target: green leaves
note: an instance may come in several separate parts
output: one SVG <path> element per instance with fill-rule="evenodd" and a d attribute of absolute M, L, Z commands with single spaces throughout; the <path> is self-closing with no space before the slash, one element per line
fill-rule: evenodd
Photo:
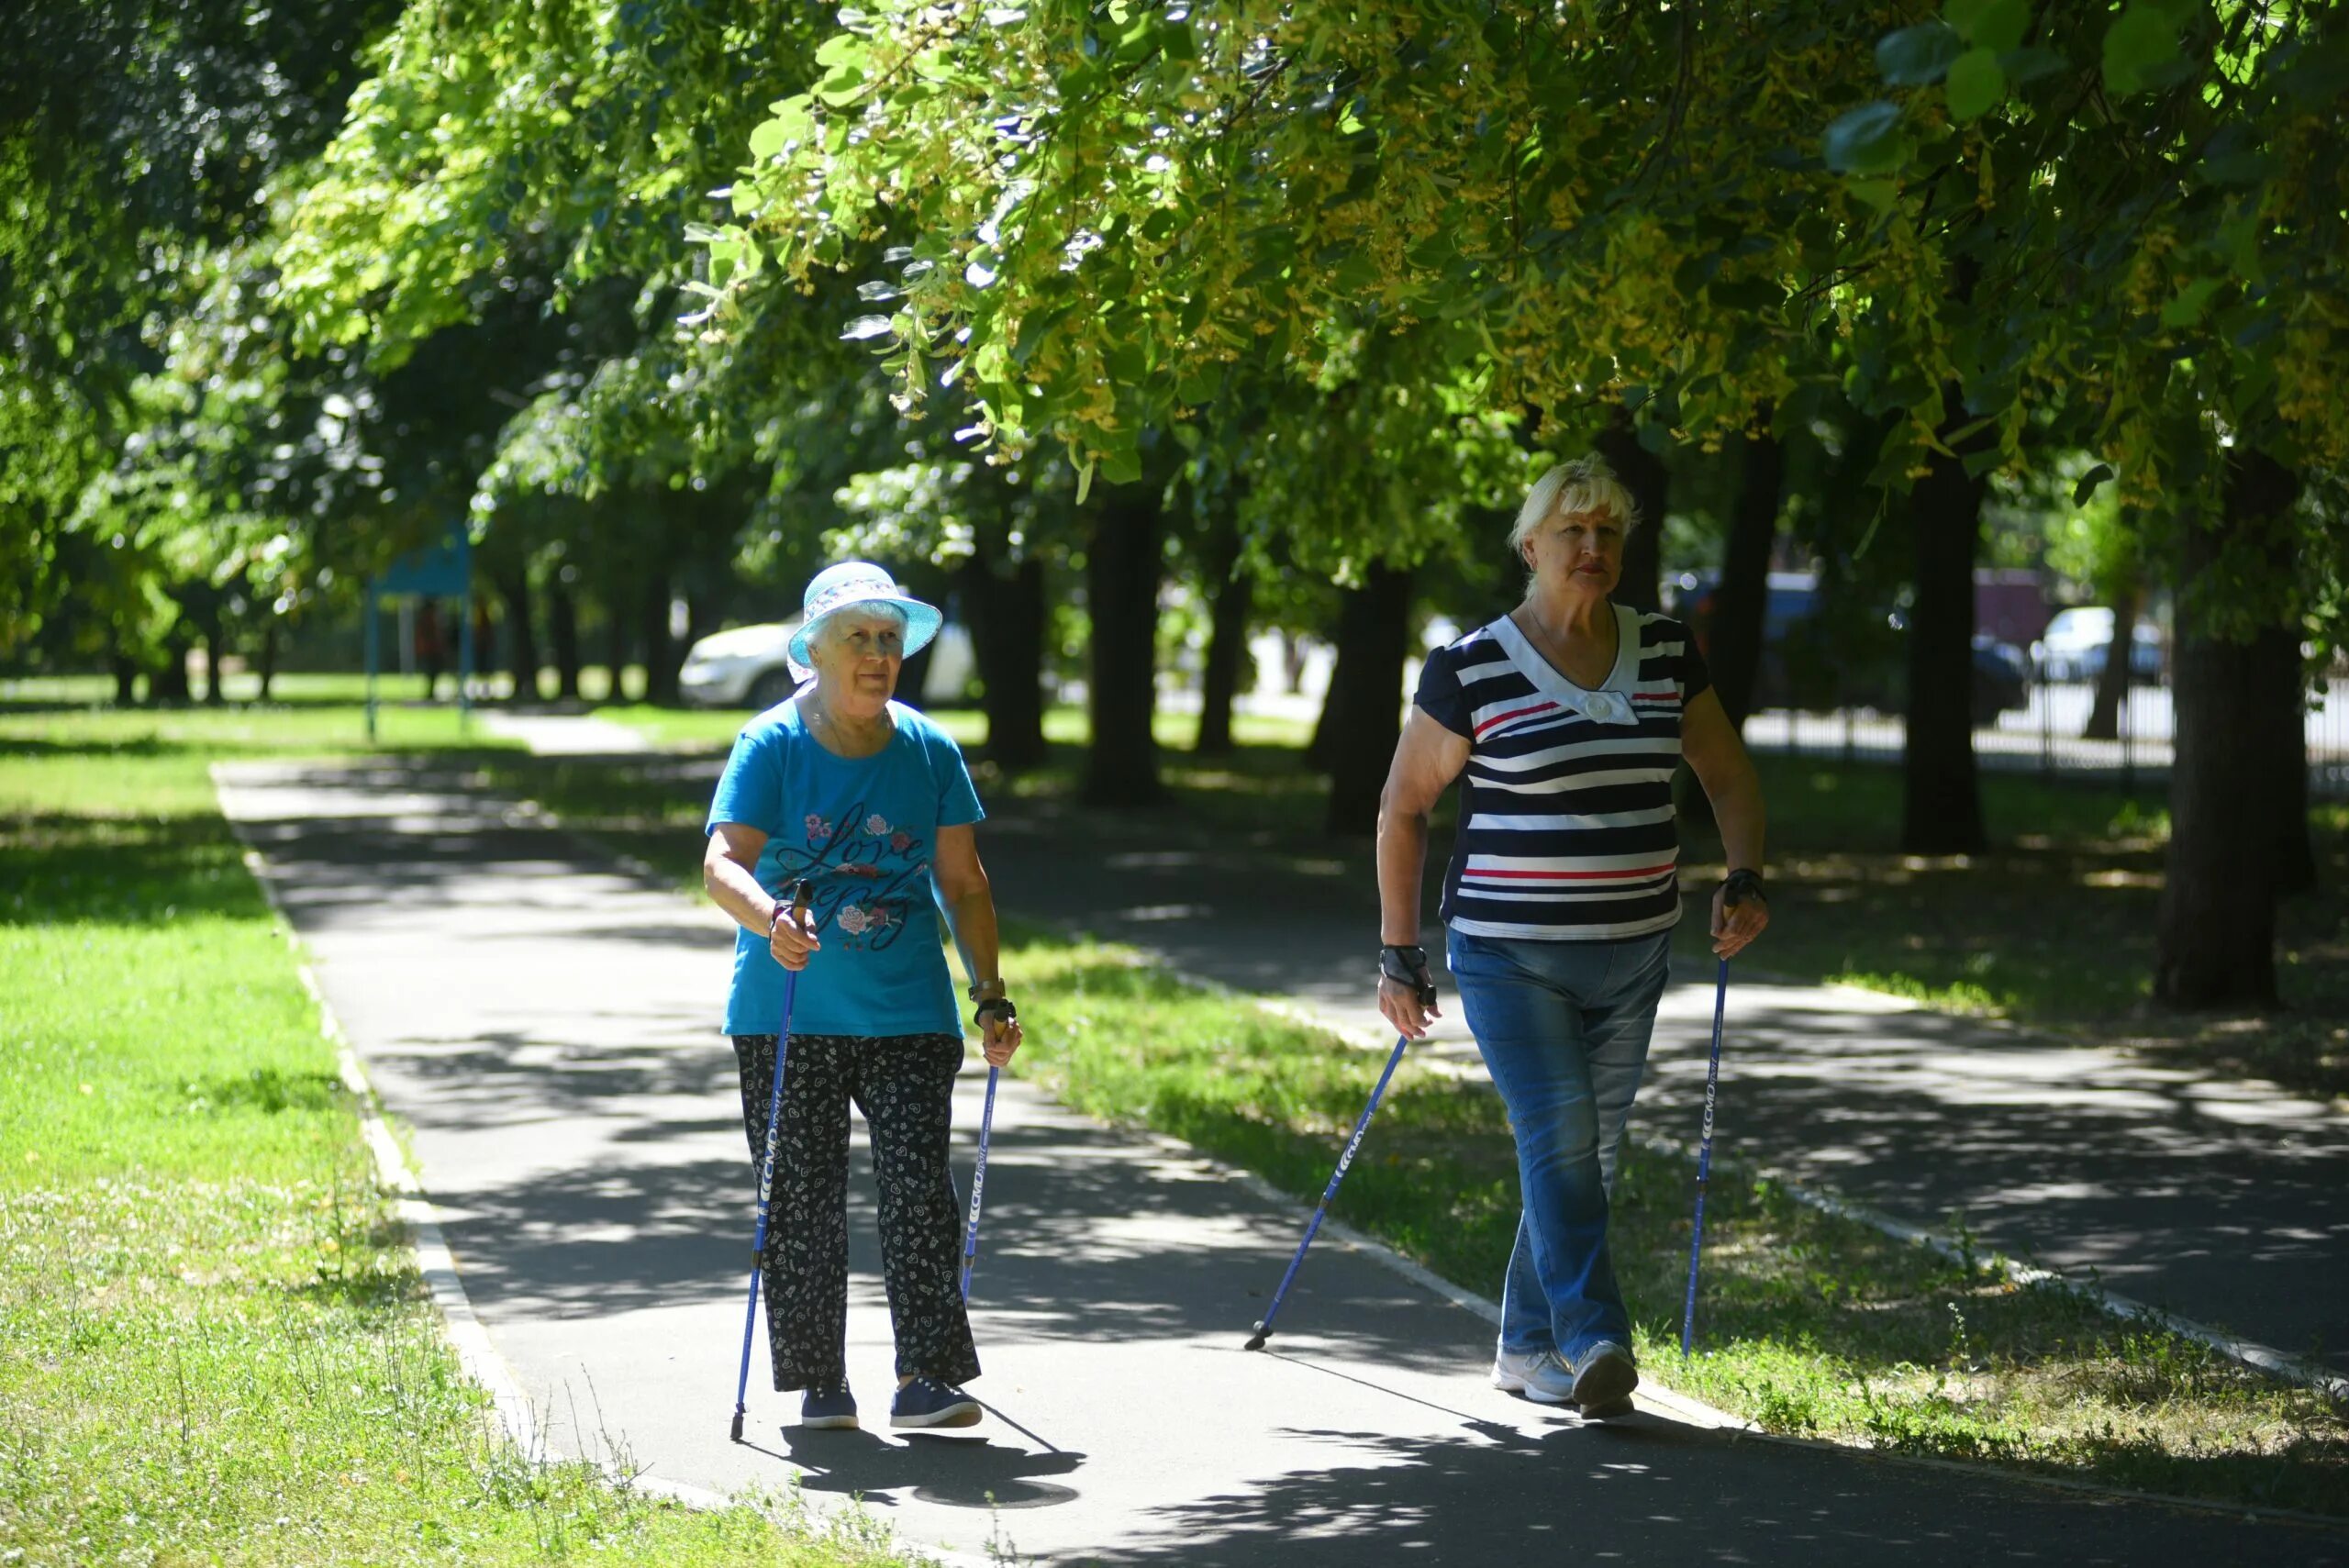
<path fill-rule="evenodd" d="M 826 39 L 817 51 L 816 64 L 826 72 L 812 90 L 815 97 L 825 104 L 838 108 L 856 100 L 865 89 L 867 68 L 871 59 L 872 39 L 852 32 L 840 32 Z"/>
<path fill-rule="evenodd" d="M 1948 106 L 1953 118 L 1962 123 L 1973 121 L 1998 106 L 2006 93 L 2006 81 L 1995 51 L 1987 47 L 1977 47 L 1958 57 L 1948 68 L 1946 85 Z"/>
<path fill-rule="evenodd" d="M 2028 32 L 2032 15 L 2031 0 L 1947 0 L 1943 11 L 1949 25 L 1971 45 L 1990 50 L 1993 55 L 2021 47 Z"/>
<path fill-rule="evenodd" d="M 2190 280 L 2172 300 L 2164 306 L 2160 318 L 2164 327 L 2175 329 L 2188 327 L 2201 319 L 2211 297 L 2222 285 L 2223 280 L 2214 277 L 2203 277 Z"/>
<path fill-rule="evenodd" d="M 1937 20 L 1900 29 L 1881 39 L 1876 47 L 1877 64 L 1886 82 L 1896 86 L 1931 85 L 1943 80 L 1953 62 L 1966 50 L 1965 40 L 1954 28 Z"/>
<path fill-rule="evenodd" d="M 814 123 L 809 95 L 803 94 L 771 105 L 774 117 L 753 128 L 749 139 L 750 150 L 754 159 L 763 161 L 776 156 L 788 145 L 807 141 L 813 132 Z"/>
<path fill-rule="evenodd" d="M 1930 22 L 1899 29 L 1878 41 L 1876 55 L 1880 72 L 1888 84 L 1919 87 L 1945 82 L 1949 114 L 1959 123 L 1971 122 L 1998 106 L 2006 94 L 2007 77 L 1998 57 L 2019 45 L 2029 18 L 2029 6 L 1956 3 L 1948 7 L 1950 20 Z"/>
<path fill-rule="evenodd" d="M 1906 161 L 1910 149 L 1909 139 L 1902 134 L 1903 114 L 1898 105 L 1879 99 L 1845 113 L 1830 125 L 1824 137 L 1823 157 L 1830 167 L 1841 172 L 1865 174 L 1889 172 Z"/>
<path fill-rule="evenodd" d="M 2108 30 L 2103 40 L 2102 67 L 2105 87 L 2116 95 L 2133 95 L 2157 83 L 2156 79 L 2179 61 L 2178 38 L 2172 22 L 2158 6 L 2132 0 Z"/>

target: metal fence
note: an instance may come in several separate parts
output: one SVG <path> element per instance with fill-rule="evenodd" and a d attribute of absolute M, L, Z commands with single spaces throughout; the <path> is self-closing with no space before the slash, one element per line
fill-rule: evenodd
<path fill-rule="evenodd" d="M 2087 683 L 2039 683 L 2030 689 L 2028 704 L 1975 729 L 1975 749 L 1981 767 L 2115 784 L 2126 788 L 2165 786 L 2172 762 L 2174 729 L 2171 694 L 2165 684 L 2132 685 L 2121 709 L 2115 740 L 2083 740 L 2094 690 Z M 1906 740 L 1902 716 L 1862 708 L 1823 713 L 1767 709 L 1750 716 L 1743 728 L 1744 740 L 1753 751 L 1851 760 L 1898 761 Z M 2311 796 L 2317 798 L 2349 798 L 2349 679 L 2333 679 L 2310 705 L 2305 719 Z"/>

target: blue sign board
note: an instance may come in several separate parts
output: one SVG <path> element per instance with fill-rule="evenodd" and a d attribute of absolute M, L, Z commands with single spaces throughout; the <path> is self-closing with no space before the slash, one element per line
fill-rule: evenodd
<path fill-rule="evenodd" d="M 458 600 L 453 615 L 459 629 L 458 697 L 461 730 L 469 727 L 474 653 L 469 605 L 471 590 L 469 530 L 462 523 L 451 526 L 438 543 L 400 556 L 384 573 L 368 582 L 363 618 L 366 681 L 366 731 L 371 743 L 377 737 L 376 682 L 381 663 L 378 601 L 383 598 L 425 597 Z"/>
<path fill-rule="evenodd" d="M 462 524 L 452 527 L 437 544 L 409 552 L 396 560 L 375 582 L 375 592 L 382 596 L 466 597 L 470 592 L 470 537 Z"/>

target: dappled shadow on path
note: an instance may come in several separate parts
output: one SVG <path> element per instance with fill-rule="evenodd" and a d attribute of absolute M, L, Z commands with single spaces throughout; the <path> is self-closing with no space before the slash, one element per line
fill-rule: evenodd
<path fill-rule="evenodd" d="M 1941 1015 L 1841 1008 L 1795 988 L 1741 986 L 1732 991 L 1716 1126 L 1716 1151 L 1765 1163 L 1808 1184 L 1837 1191 L 1921 1224 L 1963 1229 L 1996 1246 L 2296 1351 L 2324 1349 L 2349 1366 L 2349 1215 L 2338 1201 L 2349 1180 L 2349 1125 L 2319 1111 L 2203 1077 Z M 1693 1142 L 1700 1123 L 1710 986 L 1669 997 L 1634 1130 Z"/>
<path fill-rule="evenodd" d="M 1103 1554 L 1105 1562 L 1275 1562 L 1289 1568 L 1351 1568 L 1372 1560 L 1470 1564 L 1519 1562 L 1793 1562 L 1814 1568 L 2009 1562 L 2089 1563 L 2349 1562 L 2349 1536 L 2290 1524 L 2252 1525 L 2217 1513 L 2166 1509 L 2135 1499 L 2092 1499 L 1835 1452 L 1709 1433 L 1650 1418 L 1591 1427 L 1564 1418 L 1545 1431 L 1487 1430 L 1477 1441 L 1401 1437 L 1370 1431 L 1300 1429 L 1290 1434 L 1330 1450 L 1330 1464 L 1261 1479 L 1151 1513 L 1128 1547 Z"/>
<path fill-rule="evenodd" d="M 1291 1221 L 1265 1218 L 1261 1198 L 1187 1158 L 1137 1147 L 1115 1132 L 1056 1118 L 1043 1125 L 1009 1125 L 1001 1113 L 991 1144 L 983 1245 L 973 1288 L 987 1317 L 989 1344 L 1100 1338 L 1244 1337 L 1296 1240 Z M 612 1140 L 582 1149 L 580 1162 L 500 1184 L 441 1184 L 434 1194 L 477 1308 L 491 1318 L 618 1313 L 722 1296 L 739 1288 L 754 1218 L 754 1173 L 739 1123 L 712 1127 L 705 1118 L 685 1132 L 676 1122 L 631 1123 L 626 1140 L 652 1157 L 634 1164 Z M 1388 1364 L 1446 1369 L 1454 1352 L 1417 1342 L 1405 1320 L 1375 1308 L 1422 1296 L 1400 1277 L 1380 1276 L 1391 1303 L 1351 1293 L 1341 1323 L 1315 1312 L 1316 1270 L 1305 1270 L 1285 1312 L 1309 1342 L 1337 1343 Z M 849 1214 L 854 1311 L 879 1310 L 877 1220 L 865 1154 L 853 1162 Z M 958 1183 L 966 1182 L 973 1161 L 966 1121 L 953 1159 Z"/>

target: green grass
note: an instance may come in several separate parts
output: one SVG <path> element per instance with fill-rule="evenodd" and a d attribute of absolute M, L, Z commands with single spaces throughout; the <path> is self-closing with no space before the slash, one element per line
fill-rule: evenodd
<path fill-rule="evenodd" d="M 30 705 L 85 708 L 112 705 L 116 688 L 112 675 L 82 673 L 0 677 L 0 705 Z M 273 684 L 270 706 L 359 705 L 365 700 L 365 676 L 360 673 L 289 672 L 279 674 Z M 389 670 L 379 675 L 378 698 L 384 704 L 406 704 L 418 698 L 423 691 L 421 675 L 404 675 Z M 260 688 L 259 676 L 233 663 L 223 678 L 223 696 L 230 706 L 258 703 Z M 591 703 L 611 701 L 609 672 L 601 665 L 587 665 L 581 672 L 582 700 Z M 512 677 L 501 668 L 486 671 L 477 677 L 493 701 L 512 695 Z M 642 692 L 646 674 L 640 665 L 628 665 L 621 674 L 623 694 Z M 438 695 L 442 703 L 453 703 L 453 665 L 441 674 Z M 553 672 L 542 668 L 539 680 L 543 693 L 551 694 L 556 681 Z M 191 686 L 201 692 L 200 677 Z"/>
<path fill-rule="evenodd" d="M 1611 1235 L 1642 1362 L 1674 1386 L 1776 1431 L 2197 1498 L 2349 1515 L 2349 1423 L 2310 1392 L 2272 1385 L 2195 1342 L 2117 1321 L 2081 1297 L 2050 1287 L 2014 1288 L 2001 1277 L 1797 1204 L 1767 1184 L 1717 1173 L 1708 1209 L 1703 1342 L 1685 1367 L 1677 1355 L 1677 1321 L 1687 1252 L 1692 1172 L 1680 1156 L 1635 1147 L 1620 1173 Z M 1018 1067 L 1073 1106 L 1105 1119 L 1155 1128 L 1259 1173 L 1304 1202 L 1315 1199 L 1382 1063 L 1242 1002 L 1197 993 L 1126 951 L 1027 933 L 1007 953 L 1030 1033 Z M 1335 1212 L 1464 1287 L 1497 1295 L 1519 1214 L 1514 1156 L 1501 1104 L 1488 1087 L 1405 1064 L 1383 1102 L 1375 1134 L 1341 1189 Z"/>
<path fill-rule="evenodd" d="M 140 724 L 123 715 L 0 717 L 0 1561 L 303 1563 L 600 1562 L 855 1563 L 896 1561 L 853 1522 L 836 1537 L 816 1529 L 789 1503 L 697 1513 L 635 1492 L 583 1465 L 532 1462 L 493 1437 L 485 1396 L 462 1379 L 360 1138 L 359 1120 L 284 945 L 215 804 L 203 768 L 212 754 L 298 751 L 316 741 L 319 715 L 167 716 Z"/>

